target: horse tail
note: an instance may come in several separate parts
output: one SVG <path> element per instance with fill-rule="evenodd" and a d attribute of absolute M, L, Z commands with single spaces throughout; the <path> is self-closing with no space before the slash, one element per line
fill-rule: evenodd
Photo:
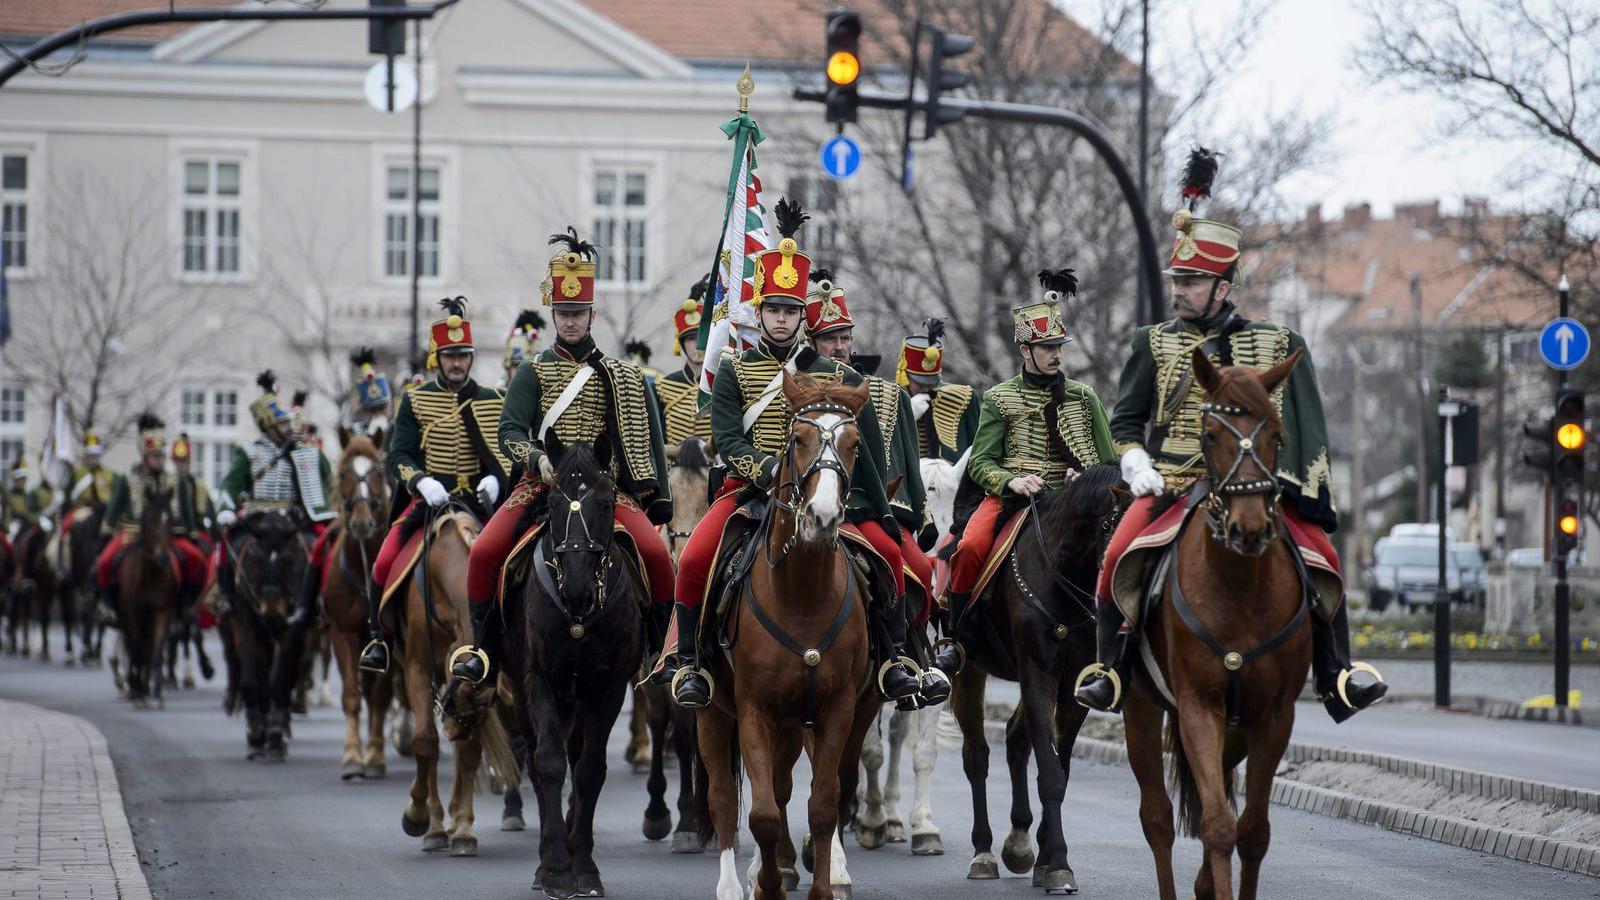
<path fill-rule="evenodd" d="M 1181 732 L 1175 719 L 1168 723 L 1166 733 L 1166 748 L 1172 759 L 1171 788 L 1178 801 L 1177 821 L 1184 835 L 1194 837 L 1200 834 L 1202 807 L 1195 777 L 1186 755 Z"/>
<path fill-rule="evenodd" d="M 695 753 L 695 801 L 699 840 L 704 845 L 709 845 L 716 837 L 710 806 L 708 773 L 701 753 Z M 736 811 L 742 808 L 742 762 L 740 751 L 738 727 L 736 722 L 730 730 L 729 747 L 730 772 L 736 796 Z"/>
<path fill-rule="evenodd" d="M 485 758 L 504 783 L 512 787 L 521 783 L 521 768 L 508 731 L 502 718 L 502 711 L 497 703 L 485 718 L 481 738 L 481 746 Z"/>

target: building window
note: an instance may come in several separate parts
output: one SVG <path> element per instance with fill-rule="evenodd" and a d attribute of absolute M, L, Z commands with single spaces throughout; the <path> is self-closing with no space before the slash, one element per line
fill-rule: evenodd
<path fill-rule="evenodd" d="M 0 388 L 0 425 L 11 425 L 20 426 L 25 424 L 25 406 L 26 400 L 25 389 L 12 387 Z"/>
<path fill-rule="evenodd" d="M 645 171 L 614 168 L 596 169 L 593 195 L 594 225 L 591 239 L 600 249 L 597 277 L 602 282 L 641 284 L 647 280 L 648 175 Z"/>
<path fill-rule="evenodd" d="M 232 454 L 238 440 L 239 396 L 237 390 L 192 386 L 180 390 L 179 421 L 191 444 L 192 473 L 213 489 L 217 489 L 231 462 Z"/>
<path fill-rule="evenodd" d="M 383 246 L 383 272 L 386 278 L 410 277 L 413 176 L 410 164 L 388 164 L 386 168 L 382 242 Z M 441 168 L 437 165 L 424 164 L 420 171 L 420 209 L 417 253 L 419 262 L 418 270 L 421 277 L 436 278 L 440 275 L 441 241 Z"/>
<path fill-rule="evenodd" d="M 216 156 L 184 159 L 182 181 L 182 271 L 187 275 L 238 275 L 241 270 L 242 215 L 241 160 Z"/>
<path fill-rule="evenodd" d="M 0 155 L 0 255 L 8 269 L 25 270 L 29 264 L 29 157 L 21 153 L 7 152 Z"/>
<path fill-rule="evenodd" d="M 25 409 L 26 403 L 25 389 L 16 387 L 0 388 L 0 469 L 9 474 L 11 466 L 23 455 L 26 435 Z"/>
<path fill-rule="evenodd" d="M 842 246 L 841 233 L 836 214 L 839 206 L 839 182 L 828 177 L 796 176 L 790 182 L 787 196 L 802 206 L 811 217 L 805 226 L 807 254 L 815 260 L 826 260 L 821 265 L 832 267 L 838 264 L 836 257 Z"/>

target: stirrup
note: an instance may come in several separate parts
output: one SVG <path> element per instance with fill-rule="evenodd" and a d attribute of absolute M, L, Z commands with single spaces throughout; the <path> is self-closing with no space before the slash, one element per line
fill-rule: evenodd
<path fill-rule="evenodd" d="M 917 684 L 917 693 L 921 693 L 921 684 L 924 672 L 921 668 L 913 659 L 902 655 L 884 662 L 879 668 L 876 679 L 876 685 L 881 696 L 890 697 L 884 687 L 884 676 L 893 668 L 904 665 Z M 902 698 L 890 698 L 898 700 Z"/>
<path fill-rule="evenodd" d="M 462 679 L 475 685 L 481 684 L 487 676 L 491 666 L 487 653 L 480 648 L 470 645 L 463 645 L 453 652 L 448 661 L 447 667 L 454 677 L 455 664 L 463 657 L 475 657 L 481 662 L 484 673 L 475 679 L 465 678 Z"/>
<path fill-rule="evenodd" d="M 380 668 L 360 664 L 358 659 L 358 666 L 361 670 L 380 674 L 388 672 L 391 655 L 388 645 L 379 638 L 370 638 L 367 644 L 363 646 L 359 659 L 365 659 L 368 651 L 375 645 L 383 648 L 384 665 Z"/>
<path fill-rule="evenodd" d="M 1337 697 L 1351 710 L 1357 709 L 1347 696 L 1347 686 L 1350 679 L 1356 672 L 1364 672 L 1369 674 L 1379 683 L 1384 683 L 1384 679 L 1379 671 L 1369 663 L 1362 661 L 1351 663 L 1349 668 L 1343 669 L 1339 674 L 1336 686 Z"/>
<path fill-rule="evenodd" d="M 1113 688 L 1113 697 L 1109 709 L 1116 709 L 1121 703 L 1123 688 L 1121 677 L 1114 668 L 1110 668 L 1097 661 L 1083 668 L 1075 679 L 1073 690 L 1075 699 L 1086 680 L 1096 675 L 1107 678 L 1111 683 Z M 1076 700 L 1080 706 L 1091 708 L 1080 700 Z"/>
<path fill-rule="evenodd" d="M 952 637 L 947 636 L 939 639 L 934 643 L 932 658 L 937 658 L 946 647 L 953 647 L 957 653 L 958 663 L 955 668 L 958 672 L 964 670 L 967 662 L 967 654 L 963 645 Z"/>
<path fill-rule="evenodd" d="M 711 698 L 715 696 L 715 681 L 711 674 L 707 671 L 695 666 L 680 665 L 670 684 L 670 692 L 674 702 L 686 709 L 703 709 L 709 707 Z M 679 687 L 683 679 L 691 674 L 699 674 L 707 682 L 707 703 L 703 706 L 696 706 L 680 703 L 677 699 Z"/>

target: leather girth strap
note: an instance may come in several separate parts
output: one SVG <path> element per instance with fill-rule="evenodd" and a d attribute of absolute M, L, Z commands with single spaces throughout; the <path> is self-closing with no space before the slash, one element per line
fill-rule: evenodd
<path fill-rule="evenodd" d="M 847 561 L 845 591 L 839 610 L 825 633 L 814 648 L 805 648 L 770 617 L 761 604 L 749 581 L 745 580 L 742 592 L 754 617 L 770 635 L 788 650 L 800 656 L 806 667 L 806 682 L 804 708 L 804 725 L 808 728 L 814 727 L 816 716 L 816 672 L 821 660 L 821 656 L 841 634 L 850 619 L 856 592 L 855 576 Z"/>

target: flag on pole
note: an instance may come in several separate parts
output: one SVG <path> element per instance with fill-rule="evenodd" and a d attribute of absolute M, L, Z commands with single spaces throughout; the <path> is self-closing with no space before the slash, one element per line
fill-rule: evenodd
<path fill-rule="evenodd" d="M 40 477 L 49 479 L 59 487 L 70 480 L 71 468 L 76 459 L 76 450 L 72 435 L 67 396 L 57 393 L 52 399 L 52 415 L 43 451 L 41 455 Z"/>
<path fill-rule="evenodd" d="M 705 352 L 699 383 L 699 401 L 702 408 L 709 404 L 713 381 L 723 353 L 733 339 L 741 349 L 754 345 L 760 330 L 755 311 L 748 301 L 754 296 L 754 256 L 772 246 L 756 163 L 755 147 L 765 138 L 755 120 L 748 115 L 748 97 L 754 86 L 747 70 L 739 81 L 740 113 L 722 124 L 722 132 L 734 142 L 734 154 L 729 178 L 723 226 L 716 256 L 712 269 L 716 276 L 708 309 L 711 315 L 703 315 L 697 341 Z"/>

